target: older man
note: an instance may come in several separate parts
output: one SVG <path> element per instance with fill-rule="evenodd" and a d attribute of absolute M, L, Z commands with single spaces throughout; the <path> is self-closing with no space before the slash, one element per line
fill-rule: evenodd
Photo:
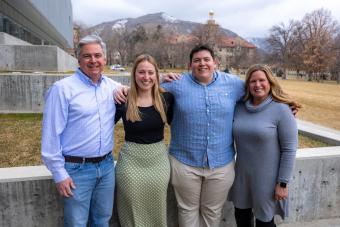
<path fill-rule="evenodd" d="M 75 74 L 56 82 L 49 90 L 45 98 L 45 103 L 42 132 L 42 157 L 45 164 L 52 173 L 59 192 L 64 198 L 64 226 L 104 226 L 108 226 L 112 213 L 114 194 L 114 167 L 112 154 L 115 107 L 112 95 L 113 90 L 120 84 L 102 75 L 103 70 L 106 63 L 106 47 L 99 36 L 89 35 L 80 40 L 77 50 L 77 54 L 79 66 Z"/>

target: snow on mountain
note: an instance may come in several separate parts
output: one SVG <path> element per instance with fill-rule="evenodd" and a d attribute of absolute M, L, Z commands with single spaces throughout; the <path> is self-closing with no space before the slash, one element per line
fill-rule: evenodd
<path fill-rule="evenodd" d="M 163 14 L 161 15 L 163 19 L 167 22 L 174 23 L 178 20 L 177 19 L 165 13 L 161 13 Z"/>
<path fill-rule="evenodd" d="M 125 28 L 125 24 L 129 21 L 127 19 L 124 19 L 120 20 L 116 22 L 114 22 L 116 23 L 112 25 L 112 30 L 117 30 Z"/>
<path fill-rule="evenodd" d="M 270 50 L 270 48 L 268 42 L 267 43 L 266 38 L 256 37 L 249 37 L 245 39 L 249 42 L 250 42 L 260 49 L 266 52 L 269 52 Z"/>

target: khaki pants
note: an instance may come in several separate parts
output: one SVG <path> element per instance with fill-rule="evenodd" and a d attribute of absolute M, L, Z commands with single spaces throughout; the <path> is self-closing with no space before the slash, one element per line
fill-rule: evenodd
<path fill-rule="evenodd" d="M 213 169 L 192 167 L 182 163 L 170 155 L 171 173 L 171 182 L 174 188 L 175 193 L 178 206 L 178 219 L 180 227 L 218 227 L 220 223 L 222 210 L 229 190 L 233 183 L 235 174 L 234 169 L 234 161 L 222 167 Z"/>

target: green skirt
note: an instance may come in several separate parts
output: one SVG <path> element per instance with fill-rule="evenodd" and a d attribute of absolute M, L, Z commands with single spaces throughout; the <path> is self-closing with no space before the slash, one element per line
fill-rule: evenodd
<path fill-rule="evenodd" d="M 131 142 L 125 142 L 121 149 L 116 167 L 117 200 L 118 214 L 120 223 L 122 227 L 167 227 L 166 208 L 167 189 L 170 177 L 170 166 L 166 147 L 163 141 L 151 144 L 139 144 Z"/>

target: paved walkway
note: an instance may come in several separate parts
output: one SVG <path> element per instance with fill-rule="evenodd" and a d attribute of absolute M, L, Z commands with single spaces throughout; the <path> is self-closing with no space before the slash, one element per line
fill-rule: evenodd
<path fill-rule="evenodd" d="M 292 223 L 279 224 L 278 227 L 340 227 L 340 218 L 336 218 L 338 219 L 328 219 L 318 220 L 310 222 L 306 222 Z"/>
<path fill-rule="evenodd" d="M 336 146 L 340 146 L 340 131 L 322 126 L 305 121 L 297 119 L 298 128 L 300 133 L 304 135 L 308 136 L 326 143 L 332 145 Z"/>

